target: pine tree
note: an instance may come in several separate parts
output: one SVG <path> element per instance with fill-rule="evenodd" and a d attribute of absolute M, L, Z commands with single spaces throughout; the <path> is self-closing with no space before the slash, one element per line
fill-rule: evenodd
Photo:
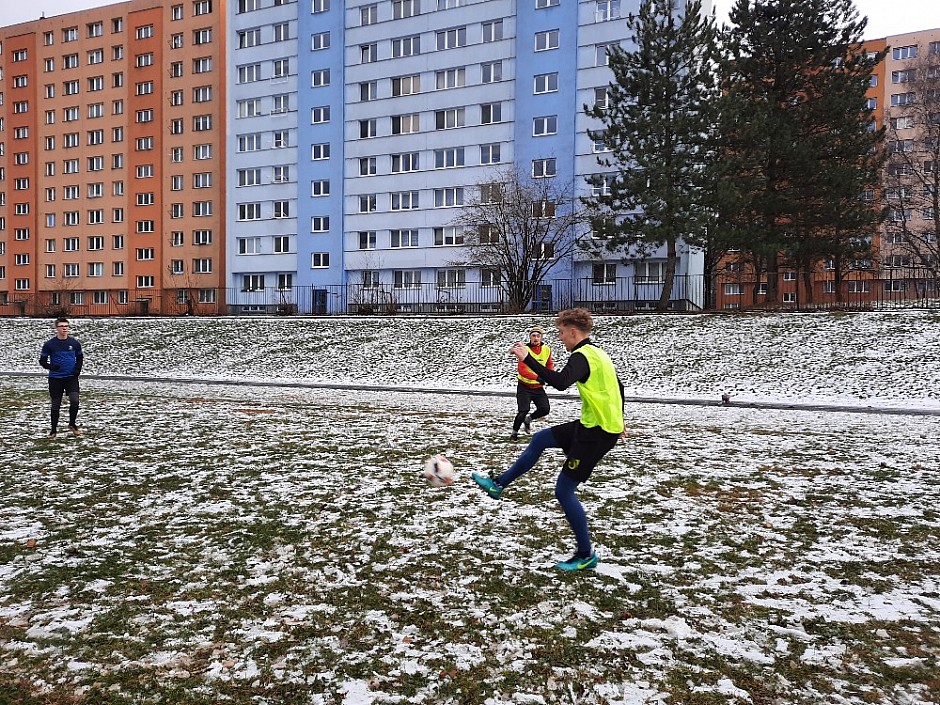
<path fill-rule="evenodd" d="M 597 160 L 607 173 L 593 178 L 600 195 L 584 199 L 595 235 L 606 238 L 606 249 L 623 253 L 627 259 L 642 260 L 664 246 L 667 254 L 665 280 L 658 307 L 663 310 L 670 301 L 677 263 L 677 244 L 680 239 L 703 248 L 708 231 L 706 227 L 713 210 L 708 201 L 712 194 L 712 143 L 716 118 L 717 83 L 715 77 L 717 34 L 713 17 L 703 17 L 701 0 L 643 0 L 637 15 L 630 14 L 626 24 L 632 36 L 632 47 L 613 47 L 609 52 L 609 65 L 614 75 L 606 101 L 584 109 L 602 123 L 602 129 L 588 131 L 591 138 L 609 150 Z"/>
<path fill-rule="evenodd" d="M 732 25 L 725 35 L 727 46 L 721 131 L 728 183 L 737 197 L 733 208 L 723 213 L 725 222 L 741 241 L 758 276 L 768 273 L 767 301 L 778 300 L 778 268 L 783 262 L 802 271 L 807 279 L 806 291 L 812 293 L 811 272 L 822 259 L 832 260 L 840 273 L 847 262 L 866 256 L 867 236 L 880 220 L 881 211 L 861 198 L 863 191 L 876 183 L 882 158 L 877 148 L 884 132 L 873 130 L 873 115 L 866 105 L 866 94 L 872 72 L 884 55 L 865 53 L 860 42 L 867 20 L 859 17 L 851 0 L 737 0 L 729 15 Z"/>

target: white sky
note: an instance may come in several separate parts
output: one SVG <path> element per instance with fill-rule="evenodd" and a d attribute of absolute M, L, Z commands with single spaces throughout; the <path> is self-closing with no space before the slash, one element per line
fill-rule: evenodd
<path fill-rule="evenodd" d="M 926 29 L 940 28 L 940 2 L 936 0 L 854 0 L 861 14 L 869 16 L 869 23 L 865 38 L 877 38 Z M 0 0 L 0 26 L 38 19 L 43 12 L 47 17 L 113 3 L 102 0 L 37 0 L 36 5 L 18 0 Z M 735 0 L 713 0 L 720 21 L 726 18 L 728 10 Z"/>

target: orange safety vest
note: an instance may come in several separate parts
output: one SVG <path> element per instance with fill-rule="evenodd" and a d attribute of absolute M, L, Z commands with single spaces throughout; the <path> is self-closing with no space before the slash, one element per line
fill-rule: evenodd
<path fill-rule="evenodd" d="M 538 375 L 530 368 L 521 361 L 517 363 L 518 380 L 528 386 L 537 388 L 543 386 L 538 380 Z M 554 369 L 554 364 L 551 355 L 551 348 L 546 344 L 542 344 L 537 351 L 533 348 L 529 347 L 529 353 L 539 362 L 548 369 Z"/>

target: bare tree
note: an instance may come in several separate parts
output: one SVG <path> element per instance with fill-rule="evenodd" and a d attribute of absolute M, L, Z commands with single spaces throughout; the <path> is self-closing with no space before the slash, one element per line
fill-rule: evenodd
<path fill-rule="evenodd" d="M 940 277 L 940 243 L 940 203 L 937 196 L 940 191 L 940 53 L 927 51 L 910 60 L 895 78 L 904 83 L 907 92 L 901 104 L 888 107 L 887 124 L 887 158 L 883 195 L 888 212 L 882 265 L 891 268 L 904 268 L 908 275 L 916 279 L 922 295 L 935 295 Z"/>
<path fill-rule="evenodd" d="M 474 192 L 453 223 L 466 229 L 464 240 L 466 259 L 452 264 L 479 268 L 490 275 L 503 291 L 510 312 L 525 311 L 540 285 L 554 267 L 571 256 L 577 247 L 579 228 L 585 221 L 584 214 L 571 184 L 561 185 L 553 178 L 531 178 L 521 174 L 514 166 L 495 172 L 493 179 L 478 184 Z"/>

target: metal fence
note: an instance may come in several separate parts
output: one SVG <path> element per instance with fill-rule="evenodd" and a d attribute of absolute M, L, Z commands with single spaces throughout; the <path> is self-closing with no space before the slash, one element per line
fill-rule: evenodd
<path fill-rule="evenodd" d="M 54 317 L 59 315 L 99 317 L 112 316 L 327 315 L 502 314 L 515 312 L 502 288 L 468 282 L 459 286 L 440 286 L 434 283 L 398 288 L 388 285 L 370 286 L 351 284 L 246 290 L 234 288 L 186 289 L 99 290 L 92 292 L 49 292 L 29 293 L 0 300 L 0 316 Z M 769 301 L 766 281 L 723 275 L 712 281 L 700 276 L 676 276 L 670 297 L 663 308 L 658 304 L 664 283 L 646 278 L 624 277 L 602 281 L 591 279 L 558 279 L 535 286 L 535 294 L 525 307 L 528 312 L 551 313 L 578 305 L 599 313 L 615 314 L 658 311 L 693 312 L 712 310 L 800 310 L 912 308 L 940 308 L 937 280 L 914 276 L 885 278 L 854 276 L 836 284 L 814 276 L 809 291 L 800 276 L 778 282 L 777 300 Z"/>

